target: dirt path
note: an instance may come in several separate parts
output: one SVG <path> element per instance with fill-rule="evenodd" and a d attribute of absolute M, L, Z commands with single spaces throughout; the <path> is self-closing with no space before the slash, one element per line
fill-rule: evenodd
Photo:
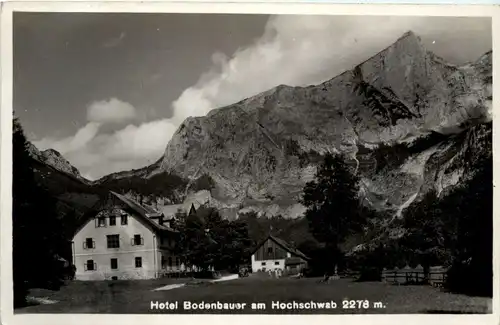
<path fill-rule="evenodd" d="M 154 289 L 151 291 L 165 291 L 183 287 L 186 286 L 186 283 L 182 283 L 178 284 L 171 284 Z M 207 281 L 210 282 L 214 283 L 216 282 L 220 282 L 234 280 L 239 278 L 238 274 L 232 274 L 230 275 L 224 276 L 218 279 Z"/>

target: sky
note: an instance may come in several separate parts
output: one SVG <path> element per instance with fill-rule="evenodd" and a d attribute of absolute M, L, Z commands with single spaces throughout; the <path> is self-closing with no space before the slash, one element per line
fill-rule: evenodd
<path fill-rule="evenodd" d="M 187 116 L 204 116 L 212 109 L 233 103 L 281 84 L 304 86 L 325 81 L 351 68 L 391 44 L 405 32 L 411 30 L 418 34 L 427 48 L 451 63 L 458 64 L 473 61 L 492 48 L 491 18 L 429 17 L 324 16 L 299 16 L 179 14 L 14 13 L 14 112 L 20 119 L 28 138 L 41 150 L 56 149 L 89 179 L 96 179 L 110 173 L 144 167 L 160 158 L 174 132 Z"/>

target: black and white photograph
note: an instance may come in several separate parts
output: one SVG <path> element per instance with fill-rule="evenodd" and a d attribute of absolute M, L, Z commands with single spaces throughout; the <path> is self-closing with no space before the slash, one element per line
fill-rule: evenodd
<path fill-rule="evenodd" d="M 46 314 L 135 314 L 158 315 L 220 314 L 257 315 L 416 314 L 492 314 L 494 309 L 493 122 L 493 7 L 480 14 L 450 16 L 444 6 L 436 15 L 419 15 L 416 9 L 393 15 L 391 10 L 368 14 L 361 4 L 359 14 L 338 14 L 334 9 L 313 14 L 181 12 L 86 12 L 12 10 L 11 106 L 2 105 L 3 138 L 9 137 L 12 157 L 2 156 L 2 170 L 13 173 L 1 185 L 10 192 L 11 215 L 1 214 L 13 224 L 10 257 L 2 253 L 2 278 L 8 260 L 11 286 L 13 315 Z"/>

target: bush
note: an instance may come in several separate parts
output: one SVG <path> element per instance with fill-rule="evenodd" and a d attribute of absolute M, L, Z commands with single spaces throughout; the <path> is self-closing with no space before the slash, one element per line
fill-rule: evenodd
<path fill-rule="evenodd" d="M 197 271 L 199 272 L 194 272 L 192 273 L 192 277 L 200 279 L 216 279 L 217 277 L 215 272 L 211 271 Z"/>
<path fill-rule="evenodd" d="M 358 278 L 356 281 L 358 282 L 369 281 L 381 281 L 381 271 L 379 268 L 373 267 L 367 267 L 362 269 Z"/>
<path fill-rule="evenodd" d="M 479 296 L 492 297 L 493 289 L 492 281 L 493 277 L 492 269 L 481 265 L 481 266 L 465 262 L 467 263 L 454 263 L 448 271 L 446 281 L 444 285 L 446 289 L 452 292 L 465 294 L 475 296 Z"/>
<path fill-rule="evenodd" d="M 303 272 L 304 277 L 313 277 L 324 276 L 325 271 L 320 268 L 316 268 L 308 267 L 306 268 L 304 268 L 302 272 Z"/>

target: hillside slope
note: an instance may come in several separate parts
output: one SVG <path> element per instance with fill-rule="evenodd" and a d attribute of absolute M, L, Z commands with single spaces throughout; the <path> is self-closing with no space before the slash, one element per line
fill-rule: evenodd
<path fill-rule="evenodd" d="M 161 162 L 149 170 L 148 178 L 160 173 L 176 174 L 185 179 L 193 179 L 205 174 L 213 178 L 212 201 L 234 214 L 241 209 L 252 209 L 260 212 L 296 217 L 304 211 L 297 201 L 304 184 L 312 178 L 322 154 L 326 152 L 341 152 L 347 154 L 358 167 L 362 182 L 362 193 L 373 206 L 396 214 L 431 187 L 441 191 L 460 182 L 466 170 L 461 160 L 466 150 L 473 150 L 475 144 L 462 138 L 469 134 L 492 132 L 474 126 L 488 121 L 491 107 L 491 52 L 487 53 L 476 62 L 459 67 L 449 64 L 424 48 L 416 35 L 409 32 L 389 47 L 354 68 L 320 85 L 305 87 L 281 86 L 226 107 L 212 110 L 207 116 L 189 118 L 184 121 L 168 144 Z M 398 150 L 405 146 L 413 148 L 401 157 Z M 385 160 L 391 162 L 381 168 Z"/>
<path fill-rule="evenodd" d="M 212 110 L 207 116 L 187 118 L 178 129 L 166 147 L 164 155 L 155 164 L 136 170 L 112 174 L 88 185 L 96 188 L 113 189 L 147 196 L 151 204 L 177 203 L 197 191 L 206 190 L 204 200 L 221 209 L 226 217 L 233 218 L 240 212 L 253 210 L 259 213 L 293 218 L 301 215 L 305 208 L 297 202 L 305 183 L 313 178 L 317 165 L 325 152 L 341 152 L 349 156 L 361 179 L 361 194 L 369 205 L 394 217 L 400 216 L 403 209 L 433 188 L 440 194 L 458 185 L 475 172 L 466 162 L 479 155 L 491 155 L 491 131 L 490 114 L 491 108 L 492 52 L 487 53 L 474 62 L 459 66 L 451 65 L 425 49 L 416 35 L 409 31 L 390 46 L 352 69 L 319 85 L 304 87 L 280 86 L 229 106 Z"/>

